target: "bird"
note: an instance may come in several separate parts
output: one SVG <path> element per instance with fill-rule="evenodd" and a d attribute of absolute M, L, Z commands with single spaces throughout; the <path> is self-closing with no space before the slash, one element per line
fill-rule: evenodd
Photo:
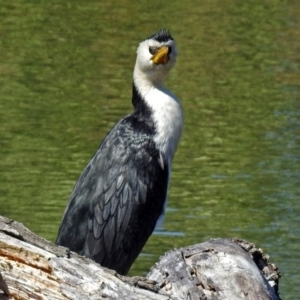
<path fill-rule="evenodd" d="M 122 275 L 126 274 L 137 257 L 155 228 L 157 221 L 164 213 L 167 200 L 167 194 L 170 178 L 171 164 L 183 131 L 183 111 L 182 106 L 178 98 L 164 87 L 163 83 L 166 76 L 175 63 L 178 54 L 175 42 L 168 29 L 161 29 L 139 44 L 133 73 L 132 96 L 133 112 L 116 123 L 106 136 L 85 168 L 74 187 L 60 224 L 56 244 L 64 246 L 75 252 L 94 260 L 102 266 L 113 270 Z"/>

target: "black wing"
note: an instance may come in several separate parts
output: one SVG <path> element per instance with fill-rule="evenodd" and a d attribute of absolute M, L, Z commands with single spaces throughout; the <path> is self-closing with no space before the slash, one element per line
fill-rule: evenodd
<path fill-rule="evenodd" d="M 132 117 L 127 117 L 119 122 L 107 136 L 80 177 L 73 191 L 60 228 L 57 243 L 65 246 L 75 251 L 93 259 L 103 266 L 113 269 L 122 274 L 126 273 L 135 259 L 139 254 L 147 240 L 155 228 L 156 222 L 163 210 L 167 192 L 169 170 L 168 165 L 164 157 L 156 148 L 149 131 L 144 126 L 140 126 Z"/>

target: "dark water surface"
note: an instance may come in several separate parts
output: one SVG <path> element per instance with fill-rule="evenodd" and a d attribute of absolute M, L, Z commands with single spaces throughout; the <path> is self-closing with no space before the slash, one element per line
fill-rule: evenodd
<path fill-rule="evenodd" d="M 163 26 L 169 28 L 177 42 L 180 54 L 177 64 L 165 84 L 181 99 L 185 112 L 185 128 L 183 137 L 174 162 L 164 231 L 152 236 L 130 272 L 136 275 L 144 274 L 160 255 L 169 249 L 204 241 L 212 237 L 239 237 L 247 239 L 265 250 L 279 267 L 283 276 L 280 287 L 283 299 L 298 299 L 300 291 L 300 202 L 300 57 L 300 4 L 296 1 L 259 0 L 243 1 L 233 0 L 152 2 L 110 1 L 8 1 L 0 0 L 0 214 L 22 222 L 34 232 L 54 241 L 64 208 L 76 180 L 106 133 L 117 120 L 131 111 L 131 83 L 136 49 L 139 42 Z"/>

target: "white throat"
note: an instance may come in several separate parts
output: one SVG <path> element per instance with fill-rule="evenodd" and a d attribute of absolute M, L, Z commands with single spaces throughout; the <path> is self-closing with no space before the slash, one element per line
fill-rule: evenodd
<path fill-rule="evenodd" d="M 171 163 L 181 137 L 183 126 L 183 114 L 181 105 L 178 99 L 170 92 L 163 87 L 162 82 L 167 73 L 167 70 L 161 70 L 159 78 L 153 76 L 157 74 L 149 74 L 152 70 L 148 72 L 141 71 L 136 64 L 134 71 L 134 83 L 141 96 L 152 111 L 152 115 L 156 128 L 156 133 L 154 137 L 154 140 L 158 148 L 165 156 L 169 163 Z"/>

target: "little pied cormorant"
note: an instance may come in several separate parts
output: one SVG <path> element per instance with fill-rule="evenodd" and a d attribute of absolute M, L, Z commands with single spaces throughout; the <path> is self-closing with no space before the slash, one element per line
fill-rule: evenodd
<path fill-rule="evenodd" d="M 181 104 L 175 96 L 163 87 L 163 81 L 169 71 L 175 64 L 177 52 L 175 43 L 168 30 L 163 29 L 141 42 L 137 50 L 137 57 L 133 77 L 133 88 L 132 101 L 134 108 L 133 113 L 120 120 L 107 135 L 76 183 L 63 217 L 60 227 L 56 243 L 94 260 L 103 266 L 115 270 L 121 274 L 126 274 L 155 228 L 156 222 L 164 210 L 171 168 L 171 163 L 181 136 L 183 125 L 183 118 Z"/>

